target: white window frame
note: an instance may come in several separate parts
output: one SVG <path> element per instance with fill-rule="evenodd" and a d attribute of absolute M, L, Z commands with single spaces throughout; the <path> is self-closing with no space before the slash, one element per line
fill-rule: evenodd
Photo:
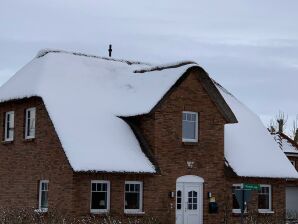
<path fill-rule="evenodd" d="M 269 187 L 269 208 L 267 209 L 259 209 L 258 207 L 258 212 L 261 213 L 272 213 L 272 186 L 268 184 L 260 184 L 261 189 L 263 187 Z M 259 198 L 259 191 L 257 195 L 258 195 Z"/>
<path fill-rule="evenodd" d="M 236 209 L 232 208 L 232 213 L 241 213 L 241 209 Z M 240 187 L 240 189 L 243 189 L 243 184 L 233 184 L 232 187 Z M 232 201 L 232 205 L 233 207 L 233 202 L 234 201 Z M 232 192 L 232 196 L 233 196 L 233 194 Z M 244 211 L 247 212 L 247 210 Z M 232 199 L 233 200 L 233 197 L 232 198 Z"/>
<path fill-rule="evenodd" d="M 134 214 L 143 213 L 143 182 L 141 181 L 125 181 L 124 190 L 124 213 L 130 214 Z M 140 186 L 140 193 L 139 202 L 140 208 L 138 209 L 125 209 L 126 193 L 126 184 L 139 184 Z"/>
<path fill-rule="evenodd" d="M 110 210 L 110 181 L 106 180 L 91 180 L 90 193 L 91 191 L 90 198 L 90 213 L 98 214 L 101 213 L 108 213 Z M 92 184 L 94 183 L 102 183 L 107 184 L 107 209 L 92 209 Z"/>
<path fill-rule="evenodd" d="M 5 120 L 4 141 L 8 141 L 7 142 L 15 140 L 14 139 L 14 111 L 10 111 L 5 113 Z M 10 132 L 8 131 L 12 131 L 12 136 L 7 137 L 7 132 Z M 8 122 L 8 115 L 10 115 L 10 119 Z"/>
<path fill-rule="evenodd" d="M 36 130 L 36 108 L 34 107 L 30 107 L 32 108 L 28 108 L 26 109 L 25 118 L 25 139 L 31 139 L 35 138 Z M 29 120 L 28 116 L 29 110 L 31 113 L 34 112 L 34 131 L 33 135 L 29 135 L 30 131 L 28 131 L 28 118 Z"/>
<path fill-rule="evenodd" d="M 48 208 L 41 208 L 42 192 L 42 184 L 45 183 L 48 185 L 47 192 L 49 192 L 49 180 L 40 180 L 39 185 L 39 205 L 38 207 L 40 212 L 47 212 L 48 210 Z M 48 201 L 48 198 L 47 199 Z"/>
<path fill-rule="evenodd" d="M 199 120 L 198 122 L 199 117 L 198 112 L 188 111 L 183 111 L 182 114 L 182 141 L 185 142 L 198 142 L 198 124 Z M 186 114 L 190 114 L 194 115 L 192 114 L 196 115 L 195 133 L 195 138 L 193 139 L 188 139 L 183 137 L 183 115 Z"/>

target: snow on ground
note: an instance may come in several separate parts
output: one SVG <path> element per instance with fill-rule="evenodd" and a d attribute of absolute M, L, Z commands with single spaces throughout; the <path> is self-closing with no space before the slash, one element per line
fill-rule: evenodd
<path fill-rule="evenodd" d="M 152 67 L 148 64 L 99 57 L 71 52 L 44 50 L 0 88 L 0 102 L 32 96 L 38 96 L 42 97 L 69 161 L 75 171 L 141 172 L 155 173 L 154 167 L 143 153 L 139 144 L 128 124 L 118 117 L 145 114 L 149 112 L 186 70 L 196 64 L 183 62 L 176 64 L 156 66 Z M 239 124 L 228 124 L 225 128 L 225 157 L 229 164 L 239 176 L 266 177 L 298 177 L 297 173 L 271 137 L 257 116 L 221 87 L 217 86 L 226 101 L 237 117 Z"/>

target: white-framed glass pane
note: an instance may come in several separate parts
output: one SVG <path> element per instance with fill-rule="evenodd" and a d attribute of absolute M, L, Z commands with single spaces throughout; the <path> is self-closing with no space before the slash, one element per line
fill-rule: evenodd
<path fill-rule="evenodd" d="M 239 189 L 241 189 L 241 185 L 233 185 L 232 188 L 232 208 L 235 209 L 240 209 L 240 207 L 236 198 L 235 191 Z"/>
<path fill-rule="evenodd" d="M 182 121 L 182 136 L 183 140 L 197 140 L 198 130 L 198 113 L 192 112 L 183 112 Z"/>
<path fill-rule="evenodd" d="M 127 182 L 129 183 L 125 183 L 125 210 L 141 210 L 142 206 L 141 204 L 142 196 L 142 184 L 140 183 L 131 183 Z"/>
<path fill-rule="evenodd" d="M 261 186 L 260 190 L 258 192 L 258 209 L 260 209 L 269 210 L 271 206 L 270 203 L 271 191 L 269 186 Z"/>
<path fill-rule="evenodd" d="M 39 194 L 39 208 L 42 209 L 48 209 L 48 181 L 46 180 L 42 180 L 41 182 L 40 180 L 40 184 L 39 189 L 40 187 Z"/>
<path fill-rule="evenodd" d="M 12 111 L 8 112 L 6 112 L 5 115 L 5 133 L 4 137 L 6 138 L 3 138 L 7 141 L 9 141 L 13 140 L 14 136 L 14 112 Z"/>
<path fill-rule="evenodd" d="M 197 192 L 195 191 L 192 191 L 188 192 L 188 210 L 197 210 Z"/>
<path fill-rule="evenodd" d="M 177 199 L 176 197 L 176 204 L 177 202 L 176 206 L 177 210 L 181 210 L 182 206 L 182 194 L 181 190 L 178 190 L 176 194 L 178 195 L 176 195 Z"/>
<path fill-rule="evenodd" d="M 35 137 L 35 126 L 36 112 L 36 108 L 30 108 L 26 110 L 26 125 L 25 136 L 26 138 L 30 138 Z"/>
<path fill-rule="evenodd" d="M 42 191 L 41 200 L 41 208 L 48 208 L 48 192 L 46 191 Z"/>
<path fill-rule="evenodd" d="M 108 202 L 109 198 L 108 197 L 109 189 L 108 182 L 94 182 L 92 183 L 91 184 L 91 209 L 94 210 L 107 210 L 108 208 Z"/>

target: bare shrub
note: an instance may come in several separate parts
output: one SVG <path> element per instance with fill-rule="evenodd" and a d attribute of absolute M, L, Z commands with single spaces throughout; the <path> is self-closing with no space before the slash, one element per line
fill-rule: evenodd
<path fill-rule="evenodd" d="M 156 218 L 150 216 L 134 217 L 121 217 L 106 215 L 108 216 L 95 216 L 91 215 L 82 217 L 73 217 L 69 216 L 65 213 L 58 210 L 52 209 L 46 213 L 35 211 L 31 208 L 24 209 L 6 208 L 0 208 L 0 224 L 161 224 Z"/>

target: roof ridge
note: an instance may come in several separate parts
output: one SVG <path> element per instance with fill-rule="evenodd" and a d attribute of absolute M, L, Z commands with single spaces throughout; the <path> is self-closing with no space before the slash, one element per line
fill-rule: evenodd
<path fill-rule="evenodd" d="M 193 61 L 182 61 L 178 62 L 170 64 L 159 65 L 147 68 L 145 68 L 134 70 L 134 73 L 142 73 L 154 71 L 161 71 L 167 69 L 176 68 L 187 65 L 192 64 L 197 65 L 197 63 Z"/>
<path fill-rule="evenodd" d="M 214 83 L 216 86 L 217 86 L 223 91 L 227 94 L 235 98 L 235 96 L 224 87 L 215 80 L 212 78 L 211 79 Z"/>
<path fill-rule="evenodd" d="M 95 55 L 78 52 L 73 51 L 69 51 L 58 49 L 49 49 L 45 48 L 45 49 L 40 50 L 35 57 L 36 58 L 40 58 L 50 53 L 60 53 L 71 54 L 71 55 L 87 57 L 94 58 L 111 61 L 120 62 L 125 63 L 129 65 L 143 65 L 152 66 L 152 64 L 138 61 L 132 61 L 121 59 L 117 59 L 108 57 L 104 57 Z"/>

